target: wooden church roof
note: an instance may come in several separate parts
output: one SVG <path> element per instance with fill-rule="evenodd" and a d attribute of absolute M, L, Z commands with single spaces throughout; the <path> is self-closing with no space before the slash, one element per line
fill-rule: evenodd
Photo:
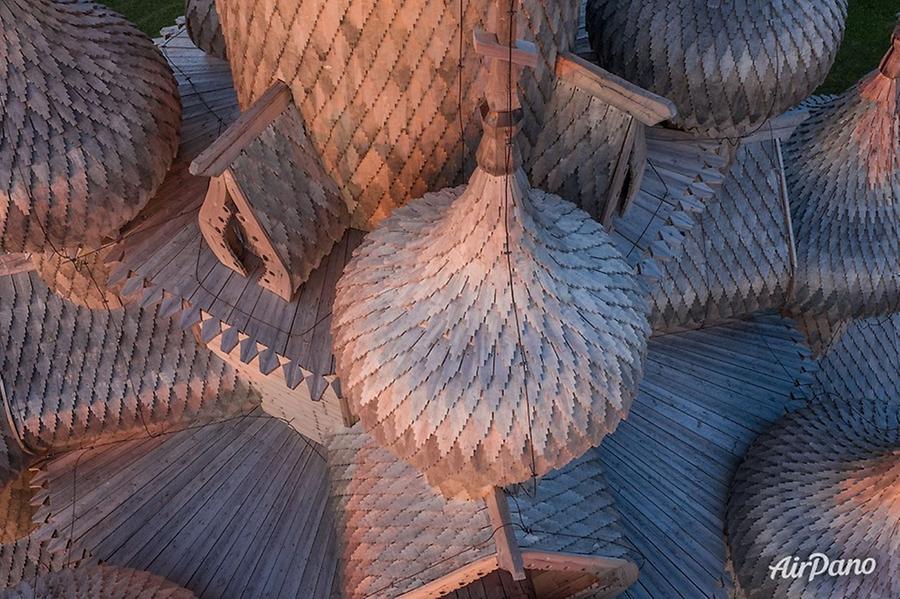
<path fill-rule="evenodd" d="M 882 65 L 843 94 L 814 108 L 809 119 L 800 125 L 785 146 L 785 168 L 797 249 L 797 281 L 794 308 L 797 312 L 847 319 L 900 311 L 900 276 L 896 273 L 900 258 L 900 150 L 900 124 L 898 103 L 900 99 L 900 28 Z"/>
<path fill-rule="evenodd" d="M 327 507 L 328 475 L 322 447 L 309 441 L 283 421 L 257 410 L 205 424 L 199 423 L 166 433 L 139 437 L 71 452 L 42 464 L 32 482 L 41 487 L 35 496 L 37 529 L 22 541 L 39 548 L 52 569 L 54 556 L 91 563 L 99 560 L 106 564 L 149 571 L 192 591 L 199 597 L 275 596 L 282 597 L 330 597 L 336 566 L 336 547 L 331 512 Z M 3 567 L 4 546 L 0 546 L 0 573 Z"/>
<path fill-rule="evenodd" d="M 652 308 L 651 325 L 656 333 L 701 326 L 747 316 L 759 311 L 776 308 L 786 304 L 792 272 L 792 230 L 787 213 L 788 203 L 782 177 L 780 144 L 772 138 L 763 141 L 741 143 L 736 150 L 723 184 L 711 200 L 707 201 L 697 223 L 687 230 L 679 252 L 669 259 L 660 263 L 661 274 L 655 284 L 649 285 Z"/>
<path fill-rule="evenodd" d="M 143 207 L 162 181 L 176 151 L 180 109 L 175 82 L 159 52 L 134 26 L 104 7 L 89 1 L 16 0 L 4 3 L 0 11 L 4 60 L 0 66 L 0 197 L 0 250 L 11 252 L 81 246 L 97 247 L 106 236 L 113 235 Z"/>
<path fill-rule="evenodd" d="M 740 2 L 712 2 L 700 0 L 632 2 L 628 0 L 587 0 L 587 28 L 599 65 L 645 88 L 673 100 L 679 115 L 671 120 L 674 125 L 703 135 L 736 137 L 752 131 L 764 122 L 803 100 L 824 80 L 832 64 L 843 34 L 847 7 L 847 0 L 748 0 Z"/>
<path fill-rule="evenodd" d="M 729 543 L 740 588 L 749 596 L 842 596 L 893 597 L 900 594 L 900 536 L 896 535 L 900 519 L 900 405 L 896 396 L 884 401 L 853 397 L 822 398 L 811 406 L 787 415 L 753 443 L 735 477 L 728 510 Z M 799 577 L 770 576 L 770 567 L 786 556 L 797 556 L 802 561 L 816 552 L 824 553 L 830 560 L 873 559 L 877 565 L 866 575 Z"/>
<path fill-rule="evenodd" d="M 158 576 L 132 569 L 102 565 L 66 569 L 25 580 L 4 592 L 4 596 L 10 599 L 124 599 L 135 597 L 146 599 L 195 599 L 196 595 Z"/>

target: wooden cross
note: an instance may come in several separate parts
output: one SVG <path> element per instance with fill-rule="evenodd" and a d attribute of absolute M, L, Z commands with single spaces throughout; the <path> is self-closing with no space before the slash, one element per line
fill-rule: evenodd
<path fill-rule="evenodd" d="M 486 103 L 482 106 L 483 134 L 476 156 L 479 167 L 493 175 L 510 174 L 521 166 L 521 157 L 514 140 L 522 122 L 522 110 L 517 91 L 519 77 L 522 69 L 526 67 L 535 68 L 538 63 L 538 53 L 535 47 L 527 41 L 515 39 L 515 15 L 513 9 L 517 0 L 499 0 L 494 20 L 495 32 L 491 33 L 476 29 L 473 33 L 474 50 L 488 60 L 486 80 L 484 91 Z M 509 10 L 502 6 L 508 2 Z"/>

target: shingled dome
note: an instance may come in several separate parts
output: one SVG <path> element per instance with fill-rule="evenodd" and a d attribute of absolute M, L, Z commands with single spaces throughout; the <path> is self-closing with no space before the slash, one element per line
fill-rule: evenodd
<path fill-rule="evenodd" d="M 896 399 L 881 402 L 830 399 L 786 416 L 754 443 L 736 474 L 728 510 L 728 534 L 735 571 L 744 593 L 756 597 L 900 597 L 900 500 L 900 404 Z M 810 580 L 810 567 L 799 577 L 783 577 L 780 570 L 773 571 L 786 556 L 792 568 L 795 556 L 802 563 L 818 552 L 832 560 L 828 566 L 838 572 L 849 566 L 851 572 L 842 576 L 817 575 Z M 856 574 L 856 565 L 846 566 L 849 559 L 875 560 L 876 566 L 866 574 Z M 820 557 L 814 566 L 821 569 L 823 561 Z M 846 560 L 837 566 L 833 560 Z"/>
<path fill-rule="evenodd" d="M 0 64 L 0 250 L 7 252 L 44 249 L 50 247 L 95 246 L 136 215 L 161 183 L 177 149 L 180 108 L 174 78 L 150 40 L 117 14 L 88 1 L 10 0 L 0 5 L 0 55 L 4 56 Z"/>
<path fill-rule="evenodd" d="M 194 44 L 206 53 L 221 59 L 227 59 L 226 45 L 214 0 L 187 0 L 185 7 L 185 20 L 188 33 Z"/>
<path fill-rule="evenodd" d="M 562 466 L 599 443 L 626 416 L 640 378 L 649 329 L 647 307 L 637 279 L 602 227 L 583 211 L 560 198 L 531 188 L 521 167 L 508 174 L 492 174 L 479 165 L 467 186 L 427 194 L 392 213 L 358 248 L 338 284 L 334 308 L 333 330 L 337 372 L 354 411 L 375 440 L 424 472 L 430 483 L 447 495 L 481 496 L 486 487 L 513 484 Z M 486 156 L 484 139 L 478 162 Z"/>
<path fill-rule="evenodd" d="M 842 95 L 816 108 L 810 118 L 799 126 L 785 147 L 786 176 L 797 249 L 796 309 L 803 313 L 827 315 L 832 318 L 853 318 L 900 311 L 900 234 L 900 122 L 898 110 L 900 103 L 900 30 L 899 26 L 893 35 L 892 48 L 885 57 L 881 66 Z"/>
<path fill-rule="evenodd" d="M 100 565 L 65 569 L 26 580 L 5 592 L 3 596 L 12 599 L 29 599 L 39 597 L 45 599 L 126 599 L 136 597 L 148 599 L 196 599 L 195 594 L 170 582 L 164 578 L 141 571 L 128 568 Z"/>
<path fill-rule="evenodd" d="M 677 127 L 712 135 L 736 136 L 749 132 L 771 117 L 798 103 L 818 87 L 827 75 L 843 35 L 847 0 L 748 0 L 737 2 L 714 0 L 651 0 L 640 2 L 628 0 L 587 0 L 587 30 L 601 66 L 637 84 L 672 100 L 678 108 L 678 117 L 672 121 Z"/>

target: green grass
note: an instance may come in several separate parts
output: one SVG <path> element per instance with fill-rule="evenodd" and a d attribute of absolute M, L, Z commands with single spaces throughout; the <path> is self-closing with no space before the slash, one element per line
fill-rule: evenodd
<path fill-rule="evenodd" d="M 898 8 L 898 0 L 850 0 L 846 32 L 834 65 L 827 79 L 816 92 L 821 93 L 839 93 L 850 87 L 857 80 L 876 67 L 881 58 L 888 48 L 890 35 L 894 25 Z M 160 28 L 174 24 L 175 18 L 184 13 L 184 0 L 100 0 L 105 4 L 124 15 L 151 37 L 158 36 Z"/>
<path fill-rule="evenodd" d="M 161 28 L 173 25 L 176 17 L 184 14 L 185 0 L 100 0 L 101 3 L 125 16 L 151 38 L 158 37 Z"/>
<path fill-rule="evenodd" d="M 900 5 L 897 0 L 850 0 L 845 35 L 834 64 L 825 82 L 816 92 L 821 93 L 840 93 L 847 89 L 855 82 L 876 67 L 890 46 L 890 36 L 896 21 L 896 15 Z"/>

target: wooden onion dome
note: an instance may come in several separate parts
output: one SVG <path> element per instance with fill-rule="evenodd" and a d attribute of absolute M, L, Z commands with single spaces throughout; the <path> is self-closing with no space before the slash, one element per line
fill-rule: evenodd
<path fill-rule="evenodd" d="M 755 442 L 735 476 L 727 515 L 729 544 L 738 582 L 748 597 L 900 597 L 900 491 L 900 403 L 894 398 L 887 401 L 826 400 L 788 415 Z M 809 581 L 808 576 L 793 578 L 771 577 L 770 567 L 786 556 L 796 556 L 802 562 L 815 552 L 825 553 L 831 560 L 873 558 L 877 564 L 873 572 L 866 575 L 833 576 L 821 575 Z"/>
<path fill-rule="evenodd" d="M 24 580 L 16 586 L 6 590 L 3 596 L 12 599 L 126 599 L 138 597 L 144 599 L 197 599 L 195 594 L 161 577 L 146 572 L 118 566 L 97 565 L 63 569 Z"/>
<path fill-rule="evenodd" d="M 601 66 L 673 101 L 678 109 L 678 117 L 671 122 L 679 128 L 716 136 L 738 136 L 752 131 L 769 118 L 800 102 L 821 84 L 830 69 L 843 34 L 847 0 L 747 0 L 739 2 L 700 0 L 652 0 L 641 2 L 625 0 L 587 0 L 587 30 Z"/>
<path fill-rule="evenodd" d="M 185 19 L 188 35 L 195 45 L 209 55 L 223 59 L 227 59 L 227 54 L 225 42 L 215 4 L 215 0 L 187 0 L 185 7 Z"/>
<path fill-rule="evenodd" d="M 880 67 L 840 96 L 815 109 L 809 119 L 800 125 L 785 147 L 786 174 L 798 261 L 794 309 L 801 313 L 823 315 L 833 318 L 852 318 L 900 311 L 900 146 L 900 85 L 900 29 L 900 25 L 893 35 L 892 44 Z"/>
<path fill-rule="evenodd" d="M 0 6 L 0 147 L 0 250 L 8 252 L 79 246 L 96 247 L 104 237 L 113 235 L 145 205 L 163 179 L 177 150 L 180 108 L 175 81 L 162 56 L 149 39 L 116 13 L 89 1 L 9 0 Z"/>
<path fill-rule="evenodd" d="M 635 276 L 601 226 L 568 201 L 529 187 L 512 142 L 520 113 L 514 92 L 508 95 L 504 45 L 493 62 L 484 121 L 485 133 L 477 154 L 479 164 L 466 186 L 430 193 L 393 212 L 357 249 L 337 286 L 332 325 L 337 372 L 352 408 L 376 441 L 424 472 L 430 483 L 449 496 L 481 497 L 487 488 L 521 482 L 565 464 L 600 442 L 626 415 L 639 381 L 649 329 L 646 304 Z"/>

